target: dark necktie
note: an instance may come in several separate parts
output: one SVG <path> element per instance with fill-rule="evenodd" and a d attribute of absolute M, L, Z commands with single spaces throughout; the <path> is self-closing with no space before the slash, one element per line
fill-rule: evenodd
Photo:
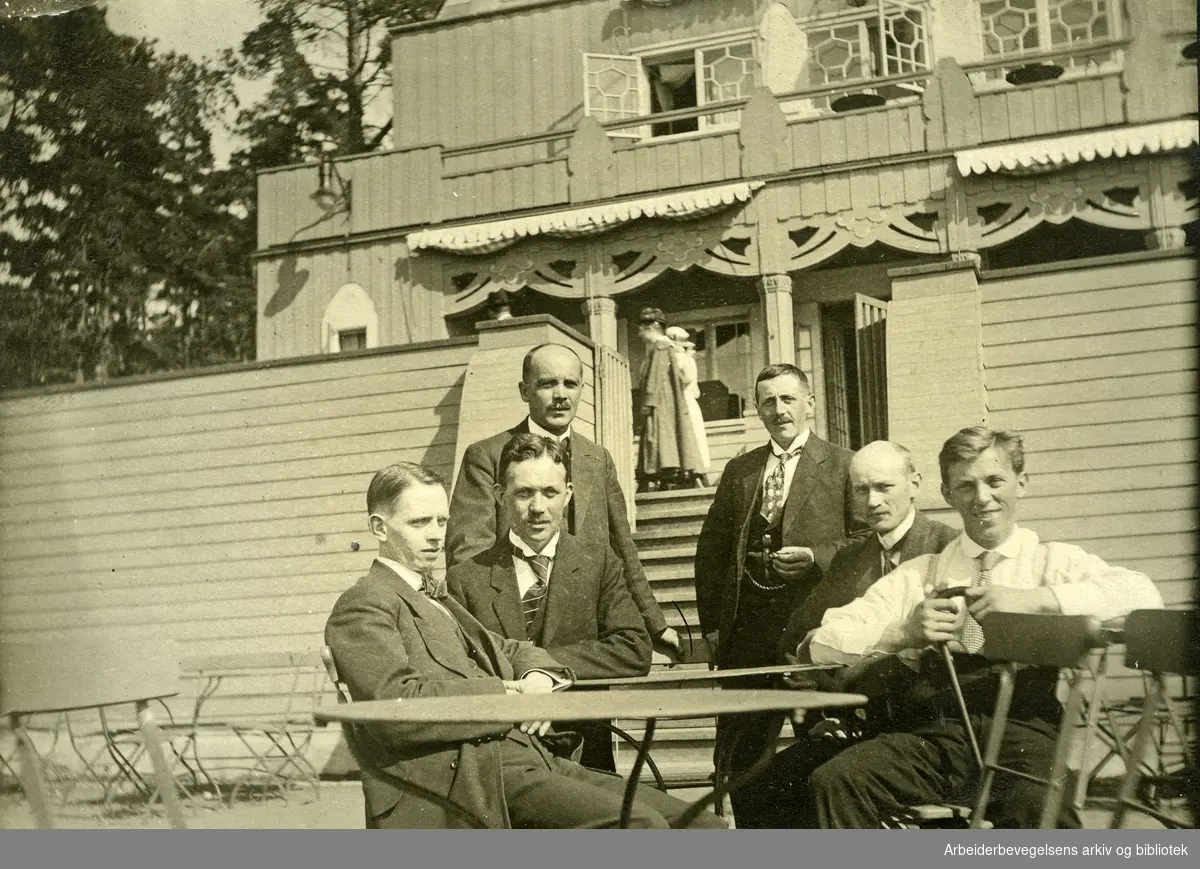
<path fill-rule="evenodd" d="M 521 601 L 527 636 L 532 637 L 534 625 L 546 594 L 552 565 L 552 559 L 543 555 L 527 555 L 523 551 L 517 550 L 519 556 L 525 559 L 533 571 L 535 578 L 535 582 L 522 596 Z"/>
<path fill-rule="evenodd" d="M 892 548 L 888 549 L 881 548 L 881 576 L 885 576 L 895 569 L 899 563 L 900 555 L 899 550 L 900 542 L 897 542 Z"/>
<path fill-rule="evenodd" d="M 962 631 L 962 640 L 964 649 L 969 653 L 976 654 L 981 650 L 984 644 L 984 632 L 979 623 L 968 613 Z M 979 564 L 978 571 L 972 582 L 972 587 L 985 587 L 990 584 L 992 570 L 1002 557 L 998 552 L 987 550 L 977 557 Z"/>

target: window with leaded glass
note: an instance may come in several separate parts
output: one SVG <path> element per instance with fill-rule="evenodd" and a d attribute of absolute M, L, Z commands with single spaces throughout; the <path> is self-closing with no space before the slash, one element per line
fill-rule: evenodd
<path fill-rule="evenodd" d="M 1043 58 L 1049 53 L 1059 69 L 1079 74 L 1111 66 L 1119 60 L 1117 50 L 1109 44 L 1120 36 L 1120 13 L 1115 0 L 977 0 L 980 32 L 984 61 L 1032 56 Z M 985 79 L 1002 79 L 1019 63 L 1012 66 L 988 70 Z"/>

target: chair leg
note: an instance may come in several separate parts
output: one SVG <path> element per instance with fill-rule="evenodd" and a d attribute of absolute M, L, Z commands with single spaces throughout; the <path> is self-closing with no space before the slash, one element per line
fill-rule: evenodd
<path fill-rule="evenodd" d="M 1085 727 L 1080 759 L 1080 768 L 1073 795 L 1072 804 L 1076 811 L 1083 811 L 1086 803 L 1087 791 L 1092 777 L 1087 767 L 1088 758 L 1094 735 L 1098 732 L 1100 708 L 1105 704 L 1103 692 L 1107 674 L 1108 650 L 1104 648 L 1101 652 L 1094 674 L 1091 696 L 1086 702 Z M 1072 727 L 1074 722 L 1064 720 L 1064 729 Z"/>
<path fill-rule="evenodd" d="M 39 829 L 55 829 L 55 824 L 50 809 L 49 800 L 40 758 L 28 734 L 22 725 L 19 716 L 10 716 L 10 726 L 16 737 L 23 774 L 20 780 Z"/>
<path fill-rule="evenodd" d="M 1072 674 L 1067 701 L 1065 705 L 1055 746 L 1055 750 L 1040 820 L 1040 829 L 1057 829 L 1058 819 L 1064 794 L 1067 769 L 1067 760 L 1071 744 L 1074 723 L 1078 720 L 1083 697 L 1083 675 L 1082 668 L 1076 668 Z M 1085 774 L 1081 768 L 1081 776 Z"/>
<path fill-rule="evenodd" d="M 1156 673 L 1149 682 L 1142 712 L 1142 716 L 1127 765 L 1126 772 L 1118 797 L 1117 806 L 1110 824 L 1110 829 L 1120 829 L 1129 808 L 1137 806 L 1136 795 L 1140 777 L 1141 760 L 1151 739 L 1158 707 L 1165 695 L 1165 686 L 1161 678 Z"/>
<path fill-rule="evenodd" d="M 984 756 L 984 766 L 979 796 L 974 810 L 971 816 L 970 829 L 982 829 L 999 758 L 1003 738 L 1015 685 L 1015 665 L 1006 664 L 1001 668 L 998 693 Z"/>
<path fill-rule="evenodd" d="M 176 789 L 176 783 L 166 759 L 163 747 L 163 738 L 155 718 L 147 702 L 140 700 L 137 704 L 138 719 L 141 733 L 156 776 L 158 791 L 163 802 L 170 825 L 177 829 L 185 829 L 186 825 Z"/>

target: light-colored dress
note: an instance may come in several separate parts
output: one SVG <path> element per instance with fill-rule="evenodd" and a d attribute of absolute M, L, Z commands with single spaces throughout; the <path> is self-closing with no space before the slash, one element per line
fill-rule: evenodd
<path fill-rule="evenodd" d="M 700 462 L 693 470 L 699 473 L 707 473 L 711 466 L 711 459 L 704 421 L 699 403 L 700 391 L 698 383 L 698 374 L 694 348 L 688 344 L 675 343 L 672 352 L 672 358 L 684 387 L 684 395 L 698 450 Z"/>

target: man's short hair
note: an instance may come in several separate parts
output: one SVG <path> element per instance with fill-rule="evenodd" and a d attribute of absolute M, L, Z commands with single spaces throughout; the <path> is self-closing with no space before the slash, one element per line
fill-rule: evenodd
<path fill-rule="evenodd" d="M 949 468 L 953 464 L 964 462 L 969 463 L 974 461 L 987 450 L 994 447 L 1007 455 L 1013 471 L 1019 475 L 1024 472 L 1024 460 L 1023 439 L 1020 433 L 1012 430 L 993 430 L 985 426 L 973 426 L 962 429 L 945 442 L 939 455 L 939 466 L 943 484 L 947 484 Z"/>
<path fill-rule="evenodd" d="M 557 347 L 566 350 L 576 357 L 580 364 L 581 371 L 582 369 L 582 360 L 580 360 L 578 354 L 570 347 L 566 345 L 553 342 L 547 342 L 535 346 L 529 350 L 523 358 L 522 367 L 522 381 L 528 382 L 532 371 L 533 359 L 538 352 L 546 348 Z"/>
<path fill-rule="evenodd" d="M 789 363 L 776 363 L 767 366 L 761 370 L 755 381 L 754 388 L 755 399 L 757 400 L 757 386 L 762 382 L 775 379 L 782 376 L 789 375 L 794 376 L 809 395 L 813 393 L 807 377 L 797 366 Z"/>
<path fill-rule="evenodd" d="M 390 514 L 401 494 L 407 489 L 417 484 L 430 485 L 438 485 L 445 489 L 446 485 L 442 477 L 435 472 L 418 464 L 407 462 L 401 462 L 387 466 L 377 472 L 372 479 L 367 492 L 367 506 L 368 514 L 373 514 L 383 510 Z"/>
<path fill-rule="evenodd" d="M 497 482 L 503 487 L 507 485 L 507 476 L 509 468 L 513 464 L 545 457 L 549 458 L 555 463 L 566 467 L 566 456 L 564 448 L 559 441 L 530 433 L 521 433 L 512 438 L 503 448 L 500 456 L 497 474 Z"/>

